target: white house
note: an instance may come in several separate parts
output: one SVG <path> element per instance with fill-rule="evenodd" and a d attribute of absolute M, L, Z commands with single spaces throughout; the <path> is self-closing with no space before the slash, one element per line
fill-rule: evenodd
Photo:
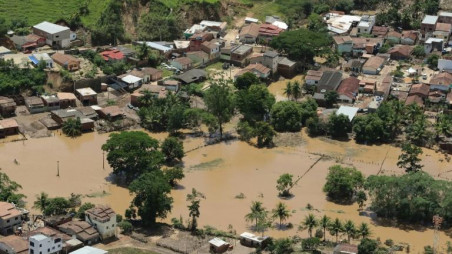
<path fill-rule="evenodd" d="M 39 234 L 29 237 L 29 254 L 47 254 L 56 253 L 62 250 L 63 244 L 62 239 L 57 237 L 58 238 L 49 237 L 42 234 Z"/>
<path fill-rule="evenodd" d="M 103 240 L 109 238 L 116 236 L 116 214 L 109 206 L 99 205 L 94 208 L 90 209 L 85 212 L 85 221 L 92 225 L 96 228 L 100 235 Z"/>
<path fill-rule="evenodd" d="M 46 39 L 46 44 L 52 46 L 56 46 L 62 48 L 66 48 L 70 46 L 71 35 L 71 31 L 68 27 L 62 26 L 45 21 L 34 26 L 33 27 L 33 33 Z"/>
<path fill-rule="evenodd" d="M 375 16 L 372 16 L 364 15 L 361 19 L 357 26 L 357 33 L 360 34 L 370 34 L 375 23 Z"/>
<path fill-rule="evenodd" d="M 108 251 L 96 248 L 90 246 L 86 246 L 84 247 L 79 249 L 75 251 L 68 253 L 71 254 L 108 254 Z"/>
<path fill-rule="evenodd" d="M 141 86 L 143 81 L 143 79 L 139 77 L 132 75 L 129 74 L 121 78 L 122 81 L 127 84 L 128 88 L 131 89 L 137 88 Z"/>
<path fill-rule="evenodd" d="M 424 44 L 424 50 L 426 54 L 429 54 L 435 49 L 439 51 L 441 51 L 443 50 L 444 40 L 439 38 L 435 38 L 431 37 L 426 40 Z"/>

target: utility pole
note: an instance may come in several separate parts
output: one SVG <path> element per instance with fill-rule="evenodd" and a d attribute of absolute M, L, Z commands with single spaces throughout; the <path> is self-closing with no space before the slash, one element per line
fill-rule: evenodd
<path fill-rule="evenodd" d="M 105 161 L 104 156 L 105 152 L 103 151 L 102 150 L 103 158 L 103 169 L 105 169 Z"/>
<path fill-rule="evenodd" d="M 57 161 L 57 177 L 61 176 L 59 174 L 59 161 Z"/>

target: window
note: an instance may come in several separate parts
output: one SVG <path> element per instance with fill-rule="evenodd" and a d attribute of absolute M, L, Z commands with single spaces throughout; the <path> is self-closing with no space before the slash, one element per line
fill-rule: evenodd
<path fill-rule="evenodd" d="M 108 227 L 107 225 L 106 229 L 110 228 Z"/>
<path fill-rule="evenodd" d="M 58 244 L 58 248 L 62 247 L 60 246 L 62 245 Z"/>
<path fill-rule="evenodd" d="M 48 254 L 50 251 L 50 247 L 48 250 Z"/>
<path fill-rule="evenodd" d="M 56 247 L 52 247 L 52 250 L 56 249 L 54 248 Z"/>
<path fill-rule="evenodd" d="M 30 254 L 34 254 L 34 250 L 32 249 L 30 249 Z"/>
<path fill-rule="evenodd" d="M 7 220 L 7 223 L 11 222 L 9 221 L 11 220 Z"/>
<path fill-rule="evenodd" d="M 30 240 L 30 246 L 33 246 L 34 248 L 34 242 L 31 242 Z"/>
<path fill-rule="evenodd" d="M 54 240 L 54 244 L 55 243 L 61 242 L 61 240 L 62 239 L 58 238 Z"/>
<path fill-rule="evenodd" d="M 115 226 L 115 224 L 112 224 L 113 229 Z"/>
<path fill-rule="evenodd" d="M 42 245 L 42 244 L 40 244 L 39 246 L 41 249 Z"/>
<path fill-rule="evenodd" d="M 15 220 L 18 220 L 18 217 L 16 217 Z"/>

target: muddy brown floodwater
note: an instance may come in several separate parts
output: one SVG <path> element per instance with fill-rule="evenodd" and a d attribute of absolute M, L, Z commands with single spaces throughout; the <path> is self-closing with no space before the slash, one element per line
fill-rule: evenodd
<path fill-rule="evenodd" d="M 412 253 L 420 253 L 425 245 L 432 245 L 433 237 L 433 230 L 429 228 L 409 229 L 384 225 L 371 219 L 371 215 L 360 216 L 357 205 L 339 205 L 327 201 L 322 190 L 328 167 L 337 163 L 355 166 L 366 175 L 375 174 L 400 174 L 404 172 L 395 165 L 401 149 L 386 145 L 374 146 L 357 145 L 353 142 L 340 142 L 321 138 L 311 139 L 305 133 L 301 133 L 302 144 L 295 147 L 279 147 L 272 149 L 257 149 L 238 140 L 192 150 L 204 143 L 202 138 L 188 138 L 184 140 L 185 150 L 189 151 L 184 158 L 185 173 L 186 177 L 180 182 L 180 187 L 172 191 L 174 206 L 172 212 L 165 221 L 169 222 L 172 217 L 188 219 L 186 196 L 193 187 L 204 193 L 207 199 L 201 201 L 201 215 L 199 219 L 200 226 L 209 225 L 226 231 L 230 224 L 238 233 L 251 230 L 250 224 L 245 222 L 244 217 L 252 201 L 261 201 L 269 211 L 280 201 L 285 202 L 291 211 L 291 216 L 287 221 L 295 226 L 291 229 L 278 230 L 276 226 L 265 234 L 277 237 L 298 235 L 307 236 L 307 231 L 297 231 L 298 226 L 305 216 L 310 212 L 319 217 L 325 214 L 333 218 L 350 219 L 357 223 L 366 222 L 371 225 L 372 237 L 383 240 L 392 239 L 397 243 L 410 243 Z M 103 170 L 101 145 L 108 139 L 108 134 L 89 133 L 75 139 L 65 137 L 56 132 L 54 137 L 28 140 L 22 142 L 0 143 L 0 166 L 5 173 L 23 186 L 23 193 L 27 195 L 27 206 L 30 210 L 36 194 L 43 191 L 53 196 L 68 196 L 72 193 L 84 194 L 84 201 L 110 204 L 118 213 L 123 213 L 129 205 L 131 198 L 128 191 L 109 182 L 110 168 L 106 162 Z M 450 164 L 443 160 L 444 156 L 431 150 L 424 150 L 422 157 L 425 170 L 436 177 L 447 179 L 452 176 L 448 171 L 452 169 Z M 277 197 L 276 180 L 282 173 L 290 173 L 297 177 L 306 174 L 291 191 L 294 195 L 291 199 L 283 200 Z M 442 231 L 440 237 L 440 246 L 445 249 L 447 241 L 452 240 Z M 306 173 L 310 166 L 323 155 L 327 156 Z M 167 134 L 149 134 L 162 141 Z M 308 212 L 305 208 L 308 203 L 312 205 L 314 209 Z M 60 176 L 57 178 L 57 161 L 59 161 Z M 246 197 L 242 199 L 236 198 L 241 192 Z"/>

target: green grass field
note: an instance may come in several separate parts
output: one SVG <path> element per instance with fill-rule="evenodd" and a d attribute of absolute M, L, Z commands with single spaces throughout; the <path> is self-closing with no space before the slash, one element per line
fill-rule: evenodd
<path fill-rule="evenodd" d="M 77 12 L 83 1 L 79 0 L 0 0 L 0 17 L 4 17 L 8 21 L 15 18 L 27 18 L 30 25 L 34 25 L 43 21 L 55 22 L 60 19 L 67 19 Z M 90 0 L 88 5 L 89 13 L 87 16 L 83 16 L 82 20 L 85 26 L 90 27 L 95 24 L 101 13 L 110 0 Z"/>

